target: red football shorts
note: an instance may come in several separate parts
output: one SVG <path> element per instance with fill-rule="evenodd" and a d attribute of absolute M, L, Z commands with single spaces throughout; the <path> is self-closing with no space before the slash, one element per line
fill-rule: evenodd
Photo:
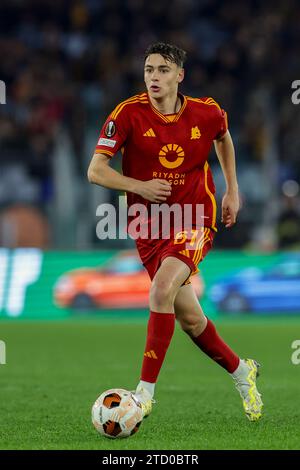
<path fill-rule="evenodd" d="M 162 262 L 165 258 L 170 256 L 175 257 L 181 260 L 189 266 L 191 271 L 189 276 L 184 284 L 190 283 L 190 276 L 199 272 L 198 265 L 204 258 L 210 249 L 211 249 L 215 232 L 209 228 L 202 227 L 202 229 L 185 231 L 177 233 L 175 238 L 169 239 L 138 239 L 136 243 L 139 254 L 143 264 L 147 270 L 152 281 Z"/>

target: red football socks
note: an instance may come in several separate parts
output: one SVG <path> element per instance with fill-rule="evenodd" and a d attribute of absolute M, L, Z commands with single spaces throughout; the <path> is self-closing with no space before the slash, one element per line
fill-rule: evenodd
<path fill-rule="evenodd" d="M 147 339 L 142 367 L 141 380 L 148 382 L 154 383 L 156 382 L 168 348 L 174 332 L 175 324 L 175 313 L 164 313 L 150 312 L 150 317 L 148 322 Z"/>
<path fill-rule="evenodd" d="M 197 337 L 192 339 L 197 346 L 207 355 L 230 373 L 233 373 L 237 368 L 239 364 L 239 358 L 221 338 L 218 334 L 214 325 L 208 318 L 207 320 L 207 325 L 204 331 Z"/>

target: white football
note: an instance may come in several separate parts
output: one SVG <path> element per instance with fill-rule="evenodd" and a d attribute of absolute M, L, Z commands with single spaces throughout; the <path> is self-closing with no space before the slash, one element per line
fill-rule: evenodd
<path fill-rule="evenodd" d="M 142 411 L 140 406 L 131 392 L 124 389 L 116 389 L 118 388 L 105 391 L 96 400 L 92 408 L 92 422 L 97 431 L 102 435 L 109 438 L 122 438 L 131 436 L 137 432 L 142 421 Z"/>

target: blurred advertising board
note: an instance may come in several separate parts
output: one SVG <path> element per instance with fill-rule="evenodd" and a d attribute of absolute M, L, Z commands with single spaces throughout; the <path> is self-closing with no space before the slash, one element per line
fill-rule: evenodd
<path fill-rule="evenodd" d="M 0 253 L 0 318 L 56 319 L 69 317 L 83 312 L 101 316 L 104 311 L 121 310 L 125 316 L 140 309 L 147 311 L 150 282 L 146 272 L 134 250 L 115 251 L 61 252 L 45 252 L 32 248 L 10 250 L 1 248 Z M 300 314 L 300 253 L 253 254 L 239 251 L 212 251 L 201 265 L 199 275 L 193 277 L 193 286 L 204 310 L 208 316 L 263 315 Z"/>

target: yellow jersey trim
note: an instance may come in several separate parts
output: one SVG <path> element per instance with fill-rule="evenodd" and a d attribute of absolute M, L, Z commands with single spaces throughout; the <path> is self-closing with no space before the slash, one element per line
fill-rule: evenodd
<path fill-rule="evenodd" d="M 212 220 L 212 227 L 216 232 L 217 230 L 215 223 L 216 225 L 216 217 L 217 207 L 215 198 L 213 194 L 210 190 L 208 186 L 207 176 L 209 167 L 207 160 L 204 166 L 204 180 L 206 193 L 207 193 L 211 200 L 213 209 Z"/>

